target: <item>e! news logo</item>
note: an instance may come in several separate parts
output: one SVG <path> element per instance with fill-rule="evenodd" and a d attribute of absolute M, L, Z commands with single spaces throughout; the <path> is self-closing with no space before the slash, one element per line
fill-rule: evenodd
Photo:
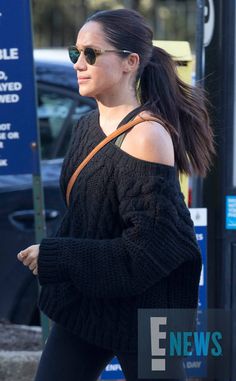
<path fill-rule="evenodd" d="M 152 370 L 157 371 L 166 371 L 166 359 L 167 353 L 170 357 L 177 356 L 183 357 L 192 356 L 194 349 L 197 356 L 208 356 L 210 352 L 212 356 L 218 356 L 222 355 L 222 348 L 221 344 L 222 338 L 222 333 L 218 331 L 211 332 L 195 331 L 193 332 L 189 331 L 185 332 L 177 331 L 167 331 L 167 327 L 168 321 L 167 317 L 150 317 L 151 337 L 151 349 L 152 357 L 156 356 L 157 358 L 152 358 Z"/>
<path fill-rule="evenodd" d="M 138 309 L 138 376 L 140 379 L 145 378 L 184 378 L 189 377 L 203 378 L 205 377 L 214 378 L 225 377 L 229 379 L 231 363 L 230 365 L 231 351 L 230 347 L 231 333 L 231 327 L 236 314 L 231 311 L 219 310 L 206 310 L 198 311 L 191 309 Z M 195 364 L 198 364 L 198 369 L 193 369 Z"/>

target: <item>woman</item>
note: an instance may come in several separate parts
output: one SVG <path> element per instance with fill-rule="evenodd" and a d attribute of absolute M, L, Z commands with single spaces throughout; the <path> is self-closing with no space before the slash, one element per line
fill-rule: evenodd
<path fill-rule="evenodd" d="M 180 189 L 178 177 L 179 172 L 191 173 L 191 167 L 196 174 L 205 176 L 214 153 L 213 136 L 200 90 L 193 89 L 185 84 L 177 77 L 174 63 L 168 54 L 152 45 L 153 34 L 140 14 L 132 10 L 120 9 L 98 12 L 91 16 L 79 31 L 75 47 L 71 47 L 69 51 L 78 79 L 80 95 L 95 98 L 99 109 L 84 115 L 73 133 L 71 144 L 63 163 L 60 182 L 65 202 L 67 185 L 76 168 L 94 148 L 107 136 L 136 116 L 141 115 L 144 121 L 134 126 L 123 135 L 119 147 L 114 140 L 104 146 L 90 161 L 79 175 L 72 189 L 67 210 L 55 237 L 43 239 L 40 245 L 34 245 L 18 253 L 18 258 L 37 276 L 42 287 L 39 300 L 39 308 L 53 320 L 54 324 L 43 352 L 35 381 L 63 380 L 72 381 L 95 381 L 113 357 L 117 356 L 127 381 L 138 380 L 137 311 L 143 308 L 197 308 L 198 288 L 201 269 L 201 255 L 195 236 L 193 224 Z M 151 116 L 157 120 L 148 120 Z"/>

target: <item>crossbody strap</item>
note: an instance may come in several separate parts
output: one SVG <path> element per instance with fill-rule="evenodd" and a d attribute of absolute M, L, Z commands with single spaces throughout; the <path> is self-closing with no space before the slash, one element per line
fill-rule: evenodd
<path fill-rule="evenodd" d="M 79 165 L 74 172 L 69 181 L 67 186 L 66 197 L 67 206 L 69 206 L 69 204 L 70 194 L 74 184 L 79 174 L 82 170 L 97 152 L 109 142 L 129 129 L 138 124 L 144 121 L 157 121 L 162 124 L 164 122 L 157 118 L 149 116 L 145 118 L 144 118 L 139 115 L 134 118 L 134 119 L 130 121 L 126 124 L 120 127 L 100 142 L 87 156 Z"/>

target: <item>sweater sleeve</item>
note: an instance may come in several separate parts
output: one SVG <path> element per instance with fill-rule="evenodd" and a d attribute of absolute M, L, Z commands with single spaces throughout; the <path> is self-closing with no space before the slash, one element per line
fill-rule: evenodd
<path fill-rule="evenodd" d="M 123 230 L 121 236 L 113 239 L 86 239 L 61 237 L 43 239 L 40 246 L 38 265 L 38 277 L 41 285 L 67 281 L 72 281 L 79 291 L 90 297 L 125 297 L 134 296 L 144 292 L 158 281 L 167 276 L 180 265 L 187 261 L 195 261 L 197 268 L 202 259 L 196 239 L 192 222 L 189 211 L 184 202 L 183 196 L 175 185 L 176 180 L 170 179 L 162 175 L 145 175 L 127 173 L 121 175 L 117 189 L 120 215 L 123 222 Z"/>

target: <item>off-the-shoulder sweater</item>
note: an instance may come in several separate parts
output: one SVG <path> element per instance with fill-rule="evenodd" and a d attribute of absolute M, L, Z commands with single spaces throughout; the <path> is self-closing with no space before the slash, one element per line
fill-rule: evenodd
<path fill-rule="evenodd" d="M 111 141 L 94 156 L 81 172 L 71 192 L 69 207 L 66 211 L 55 236 L 43 239 L 40 245 L 38 264 L 38 276 L 41 287 L 38 303 L 40 309 L 50 318 L 75 334 L 93 344 L 116 351 L 136 352 L 138 343 L 138 309 L 151 308 L 196 308 L 198 303 L 198 289 L 202 262 L 200 250 L 197 242 L 193 224 L 180 187 L 177 167 L 143 160 L 130 155 Z M 61 192 L 66 204 L 65 192 L 68 182 L 75 169 L 95 146 L 103 140 L 106 136 L 99 124 L 99 110 L 93 110 L 81 118 L 73 133 L 70 145 L 62 166 L 60 181 Z M 129 119 L 129 113 L 117 127 Z"/>

